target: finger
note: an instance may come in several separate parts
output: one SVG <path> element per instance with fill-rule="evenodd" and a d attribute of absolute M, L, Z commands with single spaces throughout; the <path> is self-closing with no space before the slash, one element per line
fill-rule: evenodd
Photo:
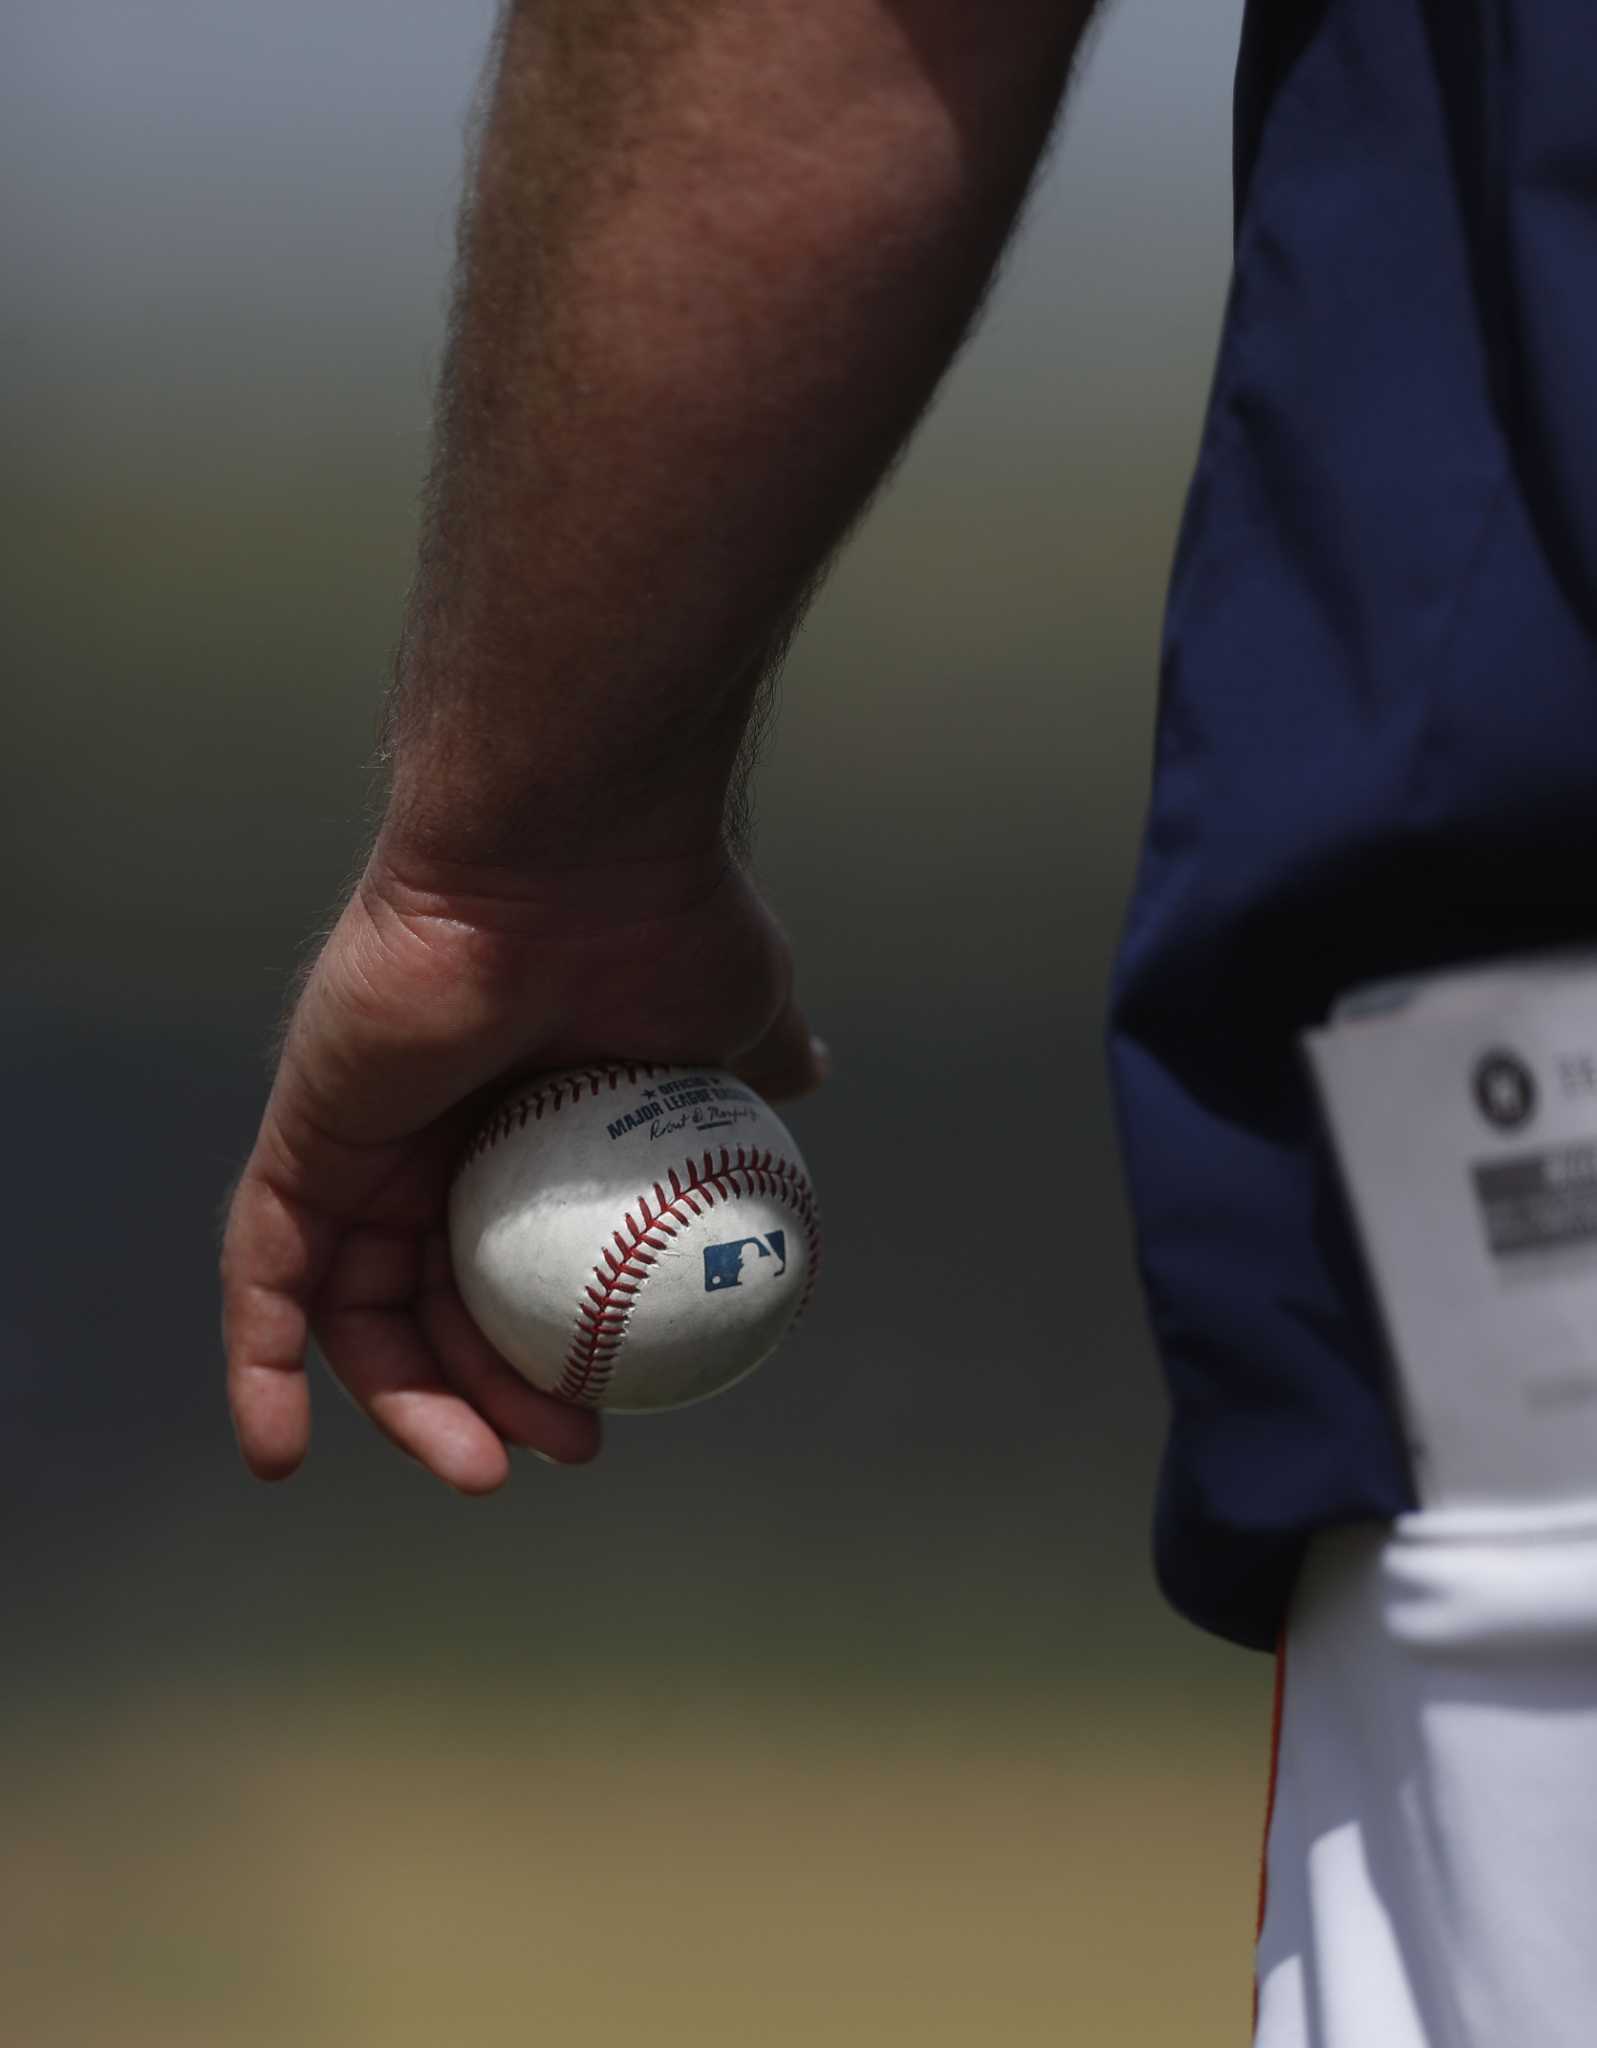
<path fill-rule="evenodd" d="M 733 1065 L 736 1073 L 769 1100 L 784 1100 L 813 1092 L 830 1076 L 831 1060 L 827 1046 L 812 1034 L 801 1010 L 791 997 L 775 1022 L 757 1044 L 739 1056 Z"/>
<path fill-rule="evenodd" d="M 506 1441 L 566 1465 L 591 1462 L 601 1446 L 598 1416 L 533 1387 L 501 1357 L 472 1320 L 458 1293 L 444 1239 L 434 1234 L 425 1249 L 420 1310 L 421 1323 L 446 1378 Z"/>
<path fill-rule="evenodd" d="M 421 1250 L 414 1234 L 369 1228 L 352 1231 L 343 1242 L 315 1309 L 314 1332 L 328 1364 L 355 1401 L 393 1442 L 454 1489 L 471 1496 L 492 1492 L 509 1476 L 509 1465 L 503 1442 L 488 1421 L 449 1385 L 417 1316 Z"/>
<path fill-rule="evenodd" d="M 331 1223 L 283 1197 L 252 1163 L 241 1179 L 230 1208 L 222 1255 L 223 1338 L 227 1354 L 229 1405 L 242 1456 L 252 1473 L 265 1480 L 284 1480 L 301 1464 L 310 1440 L 310 1408 L 305 1368 L 310 1302 L 332 1256 L 337 1233 Z"/>

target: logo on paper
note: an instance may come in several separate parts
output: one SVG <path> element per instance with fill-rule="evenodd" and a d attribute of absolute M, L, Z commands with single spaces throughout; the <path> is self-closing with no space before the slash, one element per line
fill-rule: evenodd
<path fill-rule="evenodd" d="M 761 1261 L 775 1260 L 768 1277 L 777 1278 L 786 1271 L 785 1231 L 776 1230 L 763 1237 L 752 1237 L 704 1247 L 705 1291 L 711 1293 L 741 1286 L 745 1270 L 758 1271 Z M 753 1257 L 746 1261 L 745 1254 L 752 1253 Z"/>
<path fill-rule="evenodd" d="M 1532 1070 L 1514 1053 L 1504 1049 L 1494 1049 L 1483 1056 L 1476 1065 L 1473 1082 L 1474 1097 L 1483 1115 L 1497 1130 L 1514 1131 L 1529 1122 L 1537 1107 L 1538 1089 Z"/>

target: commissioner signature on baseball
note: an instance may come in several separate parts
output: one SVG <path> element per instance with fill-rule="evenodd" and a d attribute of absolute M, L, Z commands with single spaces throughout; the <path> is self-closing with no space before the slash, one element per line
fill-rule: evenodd
<path fill-rule="evenodd" d="M 699 1133 L 735 1127 L 739 1122 L 755 1122 L 758 1114 L 751 1108 L 717 1105 L 712 1108 L 691 1110 L 653 1124 L 649 1133 L 651 1143 L 691 1128 Z"/>
<path fill-rule="evenodd" d="M 662 1081 L 657 1088 L 644 1089 L 638 1105 L 606 1124 L 608 1137 L 614 1142 L 635 1130 L 648 1128 L 652 1140 L 690 1128 L 703 1131 L 729 1128 L 742 1121 L 755 1121 L 759 1112 L 757 1099 L 741 1086 L 695 1074 L 682 1080 Z"/>

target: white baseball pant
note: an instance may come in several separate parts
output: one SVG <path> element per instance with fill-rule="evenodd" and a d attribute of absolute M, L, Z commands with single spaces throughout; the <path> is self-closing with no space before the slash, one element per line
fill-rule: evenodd
<path fill-rule="evenodd" d="M 1260 1941 L 1256 2048 L 1592 2048 L 1597 2042 L 1597 1498 L 1588 1505 L 1513 1511 L 1425 1510 L 1385 1526 L 1332 1531 L 1315 1540 L 1287 1624 Z"/>

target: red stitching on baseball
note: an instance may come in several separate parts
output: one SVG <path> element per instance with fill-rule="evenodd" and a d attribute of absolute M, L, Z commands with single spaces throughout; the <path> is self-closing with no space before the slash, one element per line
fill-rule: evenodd
<path fill-rule="evenodd" d="M 814 1289 L 820 1257 L 820 1235 L 814 1195 L 808 1179 L 793 1163 L 766 1152 L 738 1150 L 735 1157 L 723 1146 L 718 1167 L 711 1151 L 684 1163 L 685 1183 L 675 1168 L 668 1170 L 671 1197 L 657 1181 L 651 1191 L 658 1207 L 651 1212 L 649 1194 L 638 1196 L 636 1218 L 629 1207 L 625 1220 L 631 1243 L 618 1231 L 614 1240 L 625 1256 L 619 1263 L 608 1245 L 603 1246 L 592 1278 L 577 1309 L 576 1328 L 557 1392 L 561 1399 L 591 1407 L 601 1406 L 636 1300 L 664 1244 L 654 1233 L 674 1237 L 687 1222 L 684 1208 L 696 1216 L 703 1212 L 691 1198 L 697 1195 L 706 1207 L 754 1191 L 781 1202 L 795 1213 L 806 1238 L 805 1286 L 794 1321 L 803 1315 Z"/>
<path fill-rule="evenodd" d="M 546 1112 L 551 1114 L 582 1101 L 587 1094 L 597 1098 L 602 1089 L 616 1090 L 623 1080 L 630 1083 L 666 1071 L 657 1064 L 634 1062 L 572 1069 L 531 1084 L 524 1092 L 499 1105 L 491 1118 L 476 1132 L 462 1160 L 462 1168 L 529 1123 L 541 1121 Z"/>

